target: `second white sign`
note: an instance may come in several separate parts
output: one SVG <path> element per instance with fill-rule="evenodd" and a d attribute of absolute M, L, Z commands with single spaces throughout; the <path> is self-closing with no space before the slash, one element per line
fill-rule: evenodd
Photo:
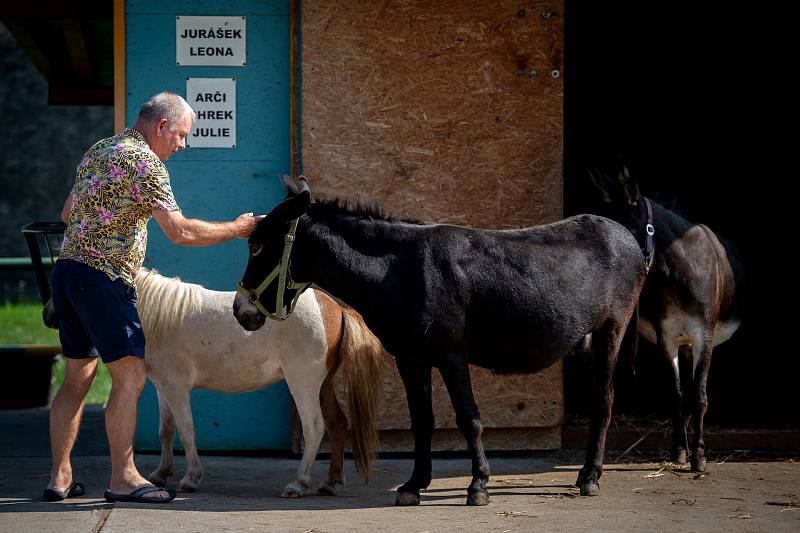
<path fill-rule="evenodd" d="M 197 114 L 197 119 L 187 141 L 187 145 L 191 147 L 220 148 L 236 148 L 236 78 L 187 78 L 187 101 Z"/>

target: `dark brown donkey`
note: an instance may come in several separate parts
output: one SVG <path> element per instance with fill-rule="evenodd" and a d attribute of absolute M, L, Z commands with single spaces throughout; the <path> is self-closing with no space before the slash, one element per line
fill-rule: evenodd
<path fill-rule="evenodd" d="M 649 270 L 640 298 L 638 330 L 642 337 L 658 346 L 659 350 L 672 364 L 676 377 L 673 418 L 673 450 L 676 463 L 687 462 L 685 416 L 691 413 L 694 433 L 692 444 L 691 466 L 693 471 L 705 471 L 703 420 L 708 404 L 706 388 L 713 347 L 729 339 L 740 325 L 744 275 L 742 262 L 736 249 L 706 226 L 690 222 L 640 194 L 638 186 L 624 165 L 619 165 L 612 170 L 590 169 L 591 178 L 603 194 L 604 206 L 600 213 L 621 223 L 633 233 L 644 250 Z M 691 362 L 691 371 L 681 373 L 682 361 Z"/>

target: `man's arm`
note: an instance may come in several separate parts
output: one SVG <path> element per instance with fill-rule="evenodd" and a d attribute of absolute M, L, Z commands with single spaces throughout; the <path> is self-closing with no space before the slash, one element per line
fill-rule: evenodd
<path fill-rule="evenodd" d="M 191 246 L 202 246 L 220 243 L 237 237 L 244 238 L 250 235 L 255 228 L 257 223 L 263 216 L 255 217 L 250 213 L 246 213 L 229 222 L 209 222 L 201 220 L 185 218 L 180 211 L 167 211 L 159 209 L 153 209 L 153 216 L 170 241 L 178 245 Z"/>
<path fill-rule="evenodd" d="M 66 199 L 62 209 L 60 217 L 62 221 L 66 224 L 69 222 L 69 218 L 71 214 L 73 201 L 73 195 L 71 190 Z"/>

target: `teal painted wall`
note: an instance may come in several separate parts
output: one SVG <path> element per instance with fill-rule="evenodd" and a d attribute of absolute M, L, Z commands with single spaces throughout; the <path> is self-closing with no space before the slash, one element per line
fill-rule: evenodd
<path fill-rule="evenodd" d="M 231 220 L 243 212 L 266 213 L 285 195 L 280 177 L 290 172 L 289 2 L 269 0 L 128 0 L 126 4 L 126 124 L 133 125 L 142 102 L 157 92 L 171 91 L 186 97 L 186 78 L 236 78 L 236 149 L 191 148 L 175 155 L 166 163 L 176 199 L 186 217 L 210 220 Z M 246 394 L 226 394 L 207 391 L 192 392 L 192 405 L 199 448 L 216 450 L 265 449 L 283 450 L 290 448 L 290 398 L 286 383 L 282 382 L 266 389 Z M 145 266 L 158 269 L 164 275 L 173 276 L 217 290 L 233 290 L 243 273 L 247 258 L 246 241 L 238 240 L 210 247 L 191 248 L 176 246 L 168 241 L 155 222 L 151 220 Z M 242 67 L 176 66 L 175 16 L 246 16 L 247 62 Z M 154 387 L 149 382 L 140 400 L 135 449 L 140 450 L 159 450 L 157 401 Z"/>

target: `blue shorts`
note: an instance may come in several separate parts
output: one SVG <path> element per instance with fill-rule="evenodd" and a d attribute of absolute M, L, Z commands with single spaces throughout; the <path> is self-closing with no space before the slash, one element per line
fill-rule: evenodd
<path fill-rule="evenodd" d="M 106 274 L 80 262 L 62 258 L 56 262 L 52 277 L 53 304 L 59 319 L 59 332 L 63 356 L 70 358 L 84 358 L 100 356 L 104 363 L 110 363 L 126 356 L 143 357 L 145 352 L 145 340 L 137 310 L 135 289 L 126 285 L 121 278 L 112 281 Z"/>

